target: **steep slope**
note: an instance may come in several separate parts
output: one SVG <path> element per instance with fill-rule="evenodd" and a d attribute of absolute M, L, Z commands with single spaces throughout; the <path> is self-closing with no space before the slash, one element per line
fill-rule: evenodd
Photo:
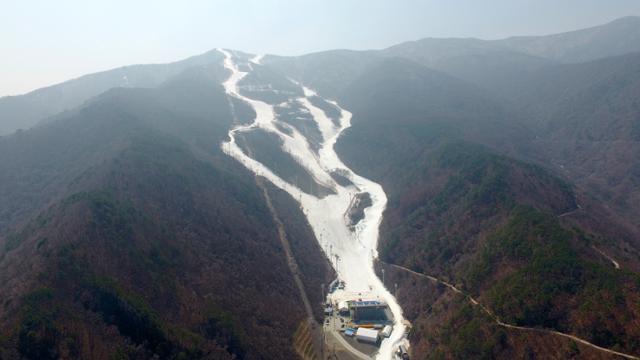
<path fill-rule="evenodd" d="M 341 286 L 330 291 L 326 301 L 332 303 L 353 300 L 354 296 L 382 301 L 390 313 L 389 319 L 393 324 L 393 329 L 384 339 L 380 339 L 379 348 L 374 350 L 351 350 L 351 345 L 344 345 L 358 358 L 368 358 L 367 353 L 378 359 L 391 359 L 399 344 L 407 344 L 402 310 L 391 293 L 387 290 L 374 272 L 372 255 L 376 252 L 380 223 L 387 200 L 386 195 L 380 185 L 355 173 L 342 162 L 335 152 L 334 145 L 340 134 L 351 126 L 351 113 L 343 110 L 337 103 L 322 99 L 310 89 L 304 87 L 304 97 L 291 97 L 284 105 L 296 112 L 308 115 L 300 117 L 316 124 L 322 135 L 320 147 L 316 149 L 311 145 L 313 141 L 279 119 L 274 106 L 269 104 L 267 99 L 261 96 L 262 101 L 245 95 L 258 85 L 270 92 L 276 91 L 270 83 L 251 84 L 249 90 L 242 85 L 247 77 L 254 77 L 252 73 L 261 69 L 260 56 L 248 63 L 234 55 L 231 51 L 221 50 L 225 57 L 225 67 L 233 73 L 223 84 L 228 94 L 249 103 L 254 109 L 257 115 L 253 123 L 236 126 L 228 132 L 230 140 L 222 144 L 226 152 L 249 170 L 285 192 L 298 201 L 319 243 L 328 257 L 335 255 L 335 267 Z M 332 192 L 328 194 L 311 194 L 304 191 L 294 183 L 277 175 L 285 175 L 275 162 L 262 163 L 272 157 L 255 155 L 265 150 L 279 158 L 295 158 L 287 166 L 293 165 L 305 171 L 316 181 Z M 367 197 L 370 205 L 356 225 L 348 221 L 356 216 L 346 216 L 360 202 L 353 199 Z M 244 141 L 245 136 L 253 134 L 257 130 L 264 136 L 258 148 L 255 141 Z M 334 112 L 327 113 L 311 104 L 322 102 L 324 107 L 332 105 Z M 332 331 L 328 334 L 345 342 L 341 335 Z M 290 260 L 292 274 L 296 272 L 295 260 Z M 339 173 L 346 182 L 336 180 L 334 173 Z M 272 142 L 271 146 L 264 146 L 265 140 Z M 338 118 L 332 118 L 336 111 L 340 114 Z M 287 248 L 287 241 L 283 239 L 283 247 Z M 302 106 L 293 106 L 294 102 Z M 280 146 L 273 147 L 274 142 Z"/>
<path fill-rule="evenodd" d="M 207 53 L 169 64 L 139 65 L 127 66 L 111 70 L 88 75 L 59 84 L 36 90 L 24 95 L 0 97 L 0 136 L 9 134 L 19 129 L 28 129 L 44 119 L 64 111 L 73 109 L 89 99 L 115 87 L 134 87 L 153 88 L 191 67 L 220 63 L 221 59 L 218 52 L 212 51 Z"/>
<path fill-rule="evenodd" d="M 213 85 L 220 82 L 220 72 L 217 66 L 209 66 L 198 70 L 187 71 L 165 86 L 153 91 L 142 89 L 120 89 L 109 93 L 95 101 L 61 116 L 64 121 L 63 126 L 57 121 L 8 137 L 0 138 L 0 163 L 3 169 L 0 173 L 0 193 L 5 200 L 0 205 L 0 234 L 5 234 L 12 225 L 31 215 L 30 211 L 37 210 L 60 194 L 83 171 L 113 156 L 131 141 L 127 137 L 131 133 L 140 132 L 143 125 L 149 125 L 184 136 L 191 143 L 199 145 L 199 149 L 212 146 L 222 139 L 222 130 L 230 126 L 230 115 L 225 97 Z M 205 123 L 206 132 L 197 133 Z M 176 113 L 182 118 L 174 119 Z"/>
<path fill-rule="evenodd" d="M 442 279 L 469 293 L 486 305 L 503 321 L 517 325 L 554 329 L 580 336 L 599 345 L 638 354 L 636 327 L 639 317 L 635 307 L 638 300 L 638 249 L 631 234 L 615 222 L 608 222 L 605 209 L 582 194 L 576 200 L 572 187 L 542 168 L 496 154 L 520 154 L 533 146 L 527 130 L 509 121 L 520 121 L 472 86 L 422 67 L 390 61 L 349 85 L 343 99 L 354 114 L 353 127 L 338 143 L 339 154 L 354 168 L 381 183 L 389 196 L 381 241 L 382 260 Z M 417 357 L 469 358 L 562 357 L 611 358 L 608 354 L 550 334 L 512 330 L 499 327 L 491 317 L 448 289 L 383 263 L 388 277 L 387 286 L 397 283 L 399 300 L 415 324 L 412 340 Z M 625 271 L 616 270 L 610 260 L 599 251 L 616 259 Z M 617 234 L 624 234 L 631 244 L 623 242 Z"/>
<path fill-rule="evenodd" d="M 401 196 L 388 207 L 381 258 L 385 263 L 400 265 L 454 284 L 489 308 L 501 320 L 512 325 L 551 329 L 575 335 L 601 346 L 632 354 L 639 353 L 637 328 L 640 318 L 637 308 L 640 276 L 637 272 L 617 270 L 609 260 L 597 251 L 602 249 L 619 261 L 624 269 L 629 269 L 638 253 L 636 249 L 630 254 L 618 247 L 617 239 L 608 237 L 607 233 L 588 231 L 585 224 L 596 220 L 588 218 L 575 219 L 557 218 L 575 207 L 571 189 L 563 182 L 537 167 L 514 161 L 465 143 L 444 144 L 417 164 L 416 176 L 409 183 L 395 182 L 390 186 L 402 186 Z M 417 353 L 445 354 L 459 358 L 512 358 L 530 354 L 536 357 L 607 356 L 602 353 L 547 334 L 540 339 L 520 330 L 502 328 L 466 299 L 442 288 L 422 297 L 414 293 L 439 288 L 433 284 L 416 285 L 415 275 L 387 267 L 389 281 L 399 283 L 399 297 L 416 323 L 415 344 Z M 483 343 L 473 339 L 486 338 Z"/>
<path fill-rule="evenodd" d="M 505 89 L 504 96 L 509 98 L 525 115 L 526 125 L 536 132 L 536 145 L 554 168 L 604 201 L 632 226 L 637 228 L 637 217 L 640 188 L 638 155 L 640 140 L 638 122 L 640 107 L 638 100 L 640 92 L 640 55 L 632 54 L 582 64 L 553 66 L 537 70 L 514 81 L 511 87 Z"/>
<path fill-rule="evenodd" d="M 337 151 L 348 167 L 383 186 L 389 201 L 383 220 L 380 253 L 388 290 L 397 285 L 396 296 L 414 326 L 410 339 L 417 358 L 612 358 L 613 354 L 550 332 L 556 330 L 615 351 L 639 355 L 640 232 L 637 219 L 640 189 L 638 159 L 639 57 L 632 54 L 585 63 L 565 64 L 637 51 L 638 18 L 628 18 L 600 27 L 556 36 L 486 41 L 471 39 L 427 39 L 377 51 L 332 51 L 292 58 L 267 56 L 261 65 L 247 63 L 251 55 L 233 52 L 240 65 L 256 69 L 239 84 L 241 94 L 274 105 L 276 124 L 285 137 L 297 130 L 309 140 L 311 153 L 321 147 L 321 132 L 303 105 L 283 101 L 303 94 L 299 85 L 285 80 L 291 78 L 353 111 L 353 126 L 338 140 Z M 216 51 L 181 63 L 125 68 L 86 77 L 20 97 L 0 99 L 0 122 L 18 121 L 10 129 L 45 120 L 41 125 L 0 139 L 0 358 L 151 358 L 296 358 L 293 334 L 300 332 L 305 314 L 278 238 L 277 227 L 250 172 L 220 152 L 219 146 L 233 122 L 250 124 L 258 114 L 239 99 L 229 99 L 219 85 L 227 77 Z M 290 195 L 269 186 L 273 204 L 285 228 L 311 303 L 321 302 L 320 284 L 330 282 L 328 266 L 300 209 Z M 324 196 L 330 191 L 318 185 L 271 136 L 253 129 L 237 140 L 243 152 L 259 152 L 254 156 L 305 193 Z M 304 96 L 336 125 L 336 108 L 319 97 Z M 339 183 L 339 173 L 326 175 Z"/>
<path fill-rule="evenodd" d="M 296 80 L 313 89 L 323 96 L 332 99 L 338 98 L 340 93 L 347 86 L 371 67 L 379 63 L 380 58 L 375 51 L 335 50 L 304 55 L 297 57 L 286 57 L 268 56 L 262 61 L 266 65 L 273 68 L 288 77 Z"/>
<path fill-rule="evenodd" d="M 456 77 L 473 83 L 486 90 L 494 96 L 494 101 L 511 110 L 513 121 L 520 123 L 529 131 L 529 138 L 535 139 L 526 150 L 510 153 L 518 157 L 533 160 L 569 178 L 592 193 L 613 209 L 616 217 L 637 233 L 638 191 L 637 138 L 637 91 L 638 65 L 640 61 L 636 53 L 578 64 L 562 65 L 543 59 L 516 52 L 516 48 L 505 51 L 501 42 L 486 42 L 470 39 L 426 39 L 420 41 L 401 44 L 383 51 L 418 61 Z M 570 39 L 584 36 L 583 50 L 596 51 L 601 37 L 616 37 L 616 41 L 607 42 L 617 46 L 617 51 L 603 52 L 602 56 L 633 52 L 638 42 L 628 38 L 640 30 L 637 18 L 626 18 L 601 27 L 565 35 L 540 38 L 540 42 L 555 38 Z M 495 148 L 494 142 L 483 142 Z"/>
<path fill-rule="evenodd" d="M 417 63 L 401 59 L 388 59 L 366 72 L 349 85 L 341 94 L 341 100 L 354 114 L 354 125 L 337 144 L 347 158 L 357 157 L 356 166 L 366 172 L 384 176 L 393 172 L 389 165 L 402 166 L 402 171 L 411 172 L 412 162 L 420 156 L 423 148 L 439 141 L 443 138 L 462 138 L 482 143 L 508 153 L 520 154 L 528 152 L 531 141 L 528 129 L 519 124 L 517 116 L 479 88 L 443 73 L 429 69 Z M 357 147 L 372 147 L 372 152 L 360 152 Z"/>
<path fill-rule="evenodd" d="M 2 205 L 9 209 L 18 207 L 26 195 L 33 200 L 17 215 L 7 218 L 0 241 L 0 255 L 2 306 L 0 313 L 0 358 L 107 358 L 296 358 L 292 337 L 306 315 L 303 309 L 278 238 L 277 229 L 252 176 L 219 150 L 219 144 L 232 122 L 227 100 L 213 68 L 206 67 L 190 69 L 157 89 L 115 89 L 101 96 L 82 108 L 45 125 L 2 139 L 2 147 L 10 154 L 1 161 L 2 174 L 18 171 L 19 176 L 2 181 L 7 194 L 17 193 Z M 288 210 L 287 228 L 307 289 L 314 301 L 320 301 L 320 283 L 328 283 L 329 268 L 310 230 L 290 198 L 277 196 L 276 208 Z M 32 194 L 41 184 L 22 183 L 19 179 L 32 177 L 42 173 L 50 189 Z"/>

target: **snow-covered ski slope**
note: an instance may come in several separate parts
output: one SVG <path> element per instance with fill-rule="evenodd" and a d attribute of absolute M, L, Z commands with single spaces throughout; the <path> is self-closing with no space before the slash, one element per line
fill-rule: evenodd
<path fill-rule="evenodd" d="M 273 105 L 243 95 L 239 82 L 259 65 L 260 56 L 246 61 L 231 51 L 219 50 L 225 56 L 224 67 L 232 73 L 223 85 L 228 95 L 246 102 L 256 111 L 256 117 L 252 124 L 235 126 L 229 133 L 230 140 L 221 145 L 224 152 L 236 159 L 252 172 L 265 178 L 277 187 L 289 193 L 300 205 L 326 255 L 331 259 L 340 279 L 345 282 L 344 294 L 361 294 L 363 299 L 379 299 L 387 302 L 394 317 L 394 330 L 391 336 L 382 342 L 377 359 L 392 359 L 394 351 L 400 342 L 405 342 L 402 310 L 391 293 L 387 291 L 373 269 L 373 259 L 377 254 L 379 227 L 387 201 L 385 193 L 380 185 L 356 174 L 342 162 L 334 150 L 334 145 L 342 132 L 350 126 L 351 113 L 339 107 L 337 103 L 325 100 L 340 111 L 340 120 L 334 123 L 321 109 L 313 105 L 309 98 L 318 94 L 304 86 L 304 96 L 289 98 L 288 103 L 297 102 L 312 116 L 322 134 L 322 141 L 317 151 L 313 150 L 309 140 L 297 129 L 278 120 Z M 249 156 L 236 141 L 239 134 L 261 129 L 277 136 L 282 142 L 282 150 L 298 162 L 313 178 L 319 184 L 334 191 L 322 198 L 308 193 L 277 175 L 277 171 L 269 168 Z M 357 223 L 354 229 L 350 229 L 345 214 L 355 193 L 368 192 L 373 204 L 364 210 L 364 218 Z M 330 174 L 336 170 L 351 181 L 351 185 L 339 185 Z"/>

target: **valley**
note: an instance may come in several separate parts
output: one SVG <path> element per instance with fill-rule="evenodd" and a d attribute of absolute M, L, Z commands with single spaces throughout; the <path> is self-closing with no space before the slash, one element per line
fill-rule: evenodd
<path fill-rule="evenodd" d="M 0 97 L 0 360 L 94 359 L 247 360 L 277 359 L 332 360 L 578 359 L 595 360 L 635 359 L 640 351 L 640 17 L 625 17 L 602 25 L 561 34 L 488 40 L 472 38 L 425 38 L 370 50 L 339 49 L 284 56 L 217 48 L 188 58 L 163 64 L 130 65 L 83 76 L 22 95 Z"/>

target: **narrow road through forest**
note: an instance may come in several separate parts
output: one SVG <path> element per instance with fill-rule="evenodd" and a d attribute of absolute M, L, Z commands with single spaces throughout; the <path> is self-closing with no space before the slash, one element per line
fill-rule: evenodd
<path fill-rule="evenodd" d="M 497 325 L 510 329 L 543 333 L 564 337 L 572 340 L 594 349 L 614 355 L 629 359 L 640 359 L 640 357 L 605 348 L 573 335 L 550 329 L 537 328 L 520 326 L 504 323 L 492 311 L 468 294 L 462 291 L 453 285 L 445 281 L 439 279 L 433 276 L 417 272 L 403 266 L 384 262 L 384 264 L 410 273 L 417 276 L 429 279 L 430 281 L 441 284 L 445 286 L 453 291 L 466 297 L 469 302 L 478 307 L 486 314 L 492 318 Z"/>

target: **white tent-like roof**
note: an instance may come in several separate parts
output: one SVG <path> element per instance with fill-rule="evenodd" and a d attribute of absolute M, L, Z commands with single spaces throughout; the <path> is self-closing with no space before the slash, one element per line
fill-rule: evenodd
<path fill-rule="evenodd" d="M 361 327 L 357 329 L 356 334 L 356 339 L 360 341 L 366 342 L 375 343 L 378 341 L 379 335 L 378 331 L 376 330 Z"/>

